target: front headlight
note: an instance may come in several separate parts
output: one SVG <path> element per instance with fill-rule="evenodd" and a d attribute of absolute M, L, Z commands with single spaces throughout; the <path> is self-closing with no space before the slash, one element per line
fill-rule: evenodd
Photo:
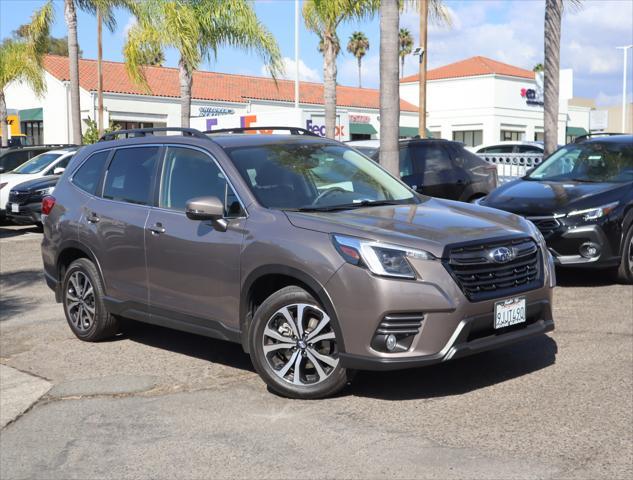
<path fill-rule="evenodd" d="M 428 252 L 395 245 L 339 235 L 333 235 L 332 240 L 336 249 L 347 262 L 354 265 L 366 267 L 375 275 L 412 279 L 416 279 L 416 274 L 408 259 L 413 258 L 427 260 L 436 260 L 435 256 Z"/>
<path fill-rule="evenodd" d="M 592 221 L 607 215 L 610 213 L 618 206 L 619 202 L 616 201 L 599 207 L 573 211 L 567 214 L 567 217 L 575 217 L 582 216 L 583 221 Z"/>
<path fill-rule="evenodd" d="M 55 187 L 53 186 L 43 189 L 36 190 L 35 193 L 43 197 L 43 196 L 50 195 L 53 193 Z"/>

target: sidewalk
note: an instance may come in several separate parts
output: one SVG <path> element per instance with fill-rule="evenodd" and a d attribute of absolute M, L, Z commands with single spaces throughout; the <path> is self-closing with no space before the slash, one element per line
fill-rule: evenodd
<path fill-rule="evenodd" d="M 47 381 L 12 368 L 5 365 L 0 364 L 0 428 L 4 428 L 9 423 L 14 420 L 25 411 L 50 389 L 51 383 Z"/>

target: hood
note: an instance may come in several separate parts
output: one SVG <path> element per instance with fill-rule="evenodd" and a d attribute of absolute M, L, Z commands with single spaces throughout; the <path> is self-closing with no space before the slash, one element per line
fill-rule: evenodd
<path fill-rule="evenodd" d="M 61 176 L 55 175 L 50 175 L 48 176 L 40 177 L 17 184 L 10 189 L 15 190 L 19 190 L 23 191 L 32 190 L 38 190 L 50 187 L 56 185 L 60 177 Z"/>
<path fill-rule="evenodd" d="M 9 187 L 19 184 L 32 179 L 39 174 L 28 174 L 4 173 L 0 175 L 0 183 L 7 183 Z"/>
<path fill-rule="evenodd" d="M 619 199 L 632 188 L 632 183 L 601 183 L 537 181 L 519 179 L 508 183 L 498 188 L 486 197 L 482 204 L 488 207 L 496 208 L 527 216 L 550 215 L 557 213 L 567 213 L 573 210 L 596 207 Z"/>
<path fill-rule="evenodd" d="M 291 223 L 297 227 L 328 233 L 334 233 L 359 237 L 426 250 L 441 258 L 446 245 L 461 242 L 529 234 L 527 222 L 515 215 L 500 211 L 475 205 L 426 197 L 418 205 L 380 206 L 333 212 L 286 212 Z"/>

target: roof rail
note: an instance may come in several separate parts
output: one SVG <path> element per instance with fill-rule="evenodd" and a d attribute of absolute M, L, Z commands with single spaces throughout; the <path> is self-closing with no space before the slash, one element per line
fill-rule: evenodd
<path fill-rule="evenodd" d="M 156 127 L 154 128 L 128 129 L 129 130 L 118 130 L 106 133 L 99 139 L 100 143 L 102 141 L 116 140 L 120 136 L 124 136 L 124 138 L 144 137 L 148 135 L 152 135 L 156 132 L 171 132 L 169 131 L 179 132 L 184 136 L 191 136 L 200 138 L 209 139 L 203 133 L 196 129 L 191 128 L 169 127 Z"/>
<path fill-rule="evenodd" d="M 202 133 L 209 134 L 214 134 L 218 133 L 227 134 L 235 134 L 244 133 L 248 131 L 269 130 L 285 130 L 289 131 L 291 135 L 305 135 L 318 137 L 320 136 L 310 131 L 303 128 L 298 127 L 278 126 L 256 126 L 254 127 L 228 128 L 215 130 L 208 130 Z"/>
<path fill-rule="evenodd" d="M 622 133 L 598 132 L 595 133 L 591 133 L 583 135 L 576 137 L 576 138 L 573 143 L 581 143 L 589 139 L 594 137 L 607 136 L 613 136 L 626 135 Z"/>

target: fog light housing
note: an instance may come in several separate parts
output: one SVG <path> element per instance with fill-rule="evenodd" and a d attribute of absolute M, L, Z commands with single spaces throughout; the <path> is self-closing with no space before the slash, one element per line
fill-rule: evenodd
<path fill-rule="evenodd" d="M 391 334 L 386 337 L 385 344 L 387 351 L 392 352 L 396 349 L 397 345 L 397 339 L 395 335 Z"/>
<path fill-rule="evenodd" d="M 593 259 L 599 257 L 601 253 L 601 249 L 599 245 L 595 243 L 591 242 L 587 242 L 580 245 L 579 252 L 582 257 L 589 259 Z"/>

